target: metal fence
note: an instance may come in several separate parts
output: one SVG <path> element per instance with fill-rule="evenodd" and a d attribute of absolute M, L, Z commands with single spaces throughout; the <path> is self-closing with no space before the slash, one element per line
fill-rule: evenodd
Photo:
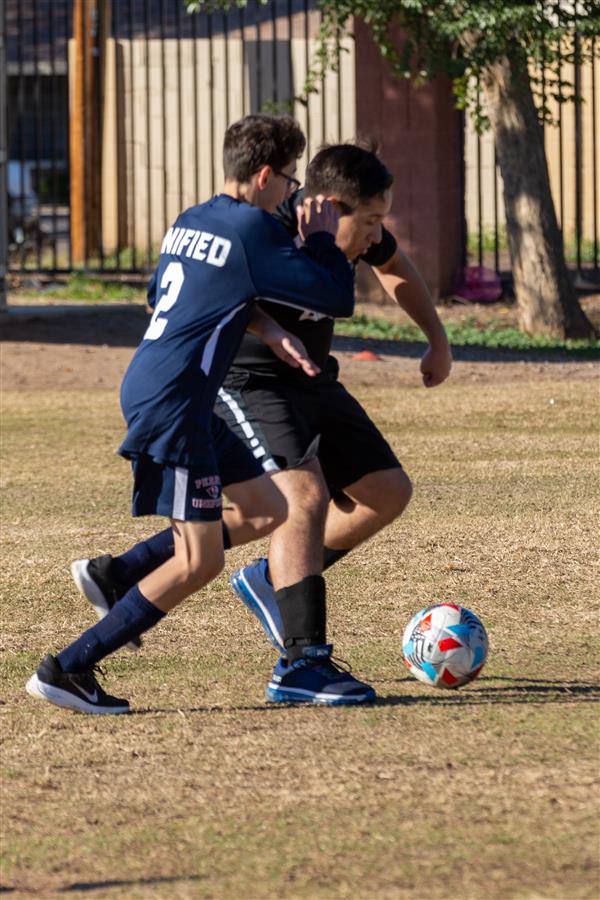
<path fill-rule="evenodd" d="M 307 157 L 324 141 L 350 138 L 356 133 L 355 71 L 352 41 L 341 49 L 339 71 L 329 73 L 307 106 L 294 102 L 310 64 L 321 19 L 314 0 L 272 0 L 266 7 L 253 0 L 245 7 L 225 13 L 187 15 L 182 0 L 5 0 L 3 28 L 6 36 L 8 163 L 7 167 L 9 272 L 67 273 L 74 270 L 128 274 L 147 271 L 153 266 L 162 234 L 181 208 L 210 196 L 220 185 L 220 149 L 225 125 L 249 111 L 288 109 L 298 118 L 308 138 Z M 554 197 L 567 255 L 581 284 L 599 283 L 600 62 L 567 71 L 584 95 L 585 103 L 556 107 L 557 127 L 546 128 L 546 142 Z M 479 137 L 468 123 L 465 129 L 465 178 L 466 260 L 499 271 L 509 270 L 501 188 L 491 136 Z"/>
<path fill-rule="evenodd" d="M 187 15 L 182 0 L 7 0 L 9 177 L 11 271 L 67 272 L 79 267 L 89 271 L 132 273 L 152 268 L 163 233 L 181 208 L 209 197 L 220 185 L 222 136 L 228 123 L 248 113 L 259 111 L 291 111 L 307 135 L 309 155 L 325 140 L 340 140 L 355 134 L 353 42 L 346 43 L 338 71 L 329 73 L 307 104 L 296 103 L 311 61 L 321 20 L 314 0 L 274 0 L 266 7 L 253 0 L 244 8 L 225 13 Z"/>
<path fill-rule="evenodd" d="M 592 59 L 584 64 L 562 61 L 560 67 L 561 78 L 573 84 L 582 102 L 558 103 L 541 75 L 543 100 L 551 115 L 552 123 L 543 125 L 544 138 L 552 192 L 568 264 L 574 272 L 576 285 L 581 288 L 597 288 L 600 283 L 600 58 L 600 40 L 592 37 L 590 45 Z M 467 254 L 470 265 L 484 266 L 508 275 L 510 267 L 500 175 L 497 166 L 494 142 L 490 133 L 478 134 L 472 123 L 467 120 L 465 130 L 465 159 L 466 167 L 465 211 L 468 239 Z"/>

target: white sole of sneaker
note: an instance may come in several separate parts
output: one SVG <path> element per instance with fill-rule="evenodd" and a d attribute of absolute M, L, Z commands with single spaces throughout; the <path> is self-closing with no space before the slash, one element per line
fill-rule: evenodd
<path fill-rule="evenodd" d="M 82 698 L 78 698 L 69 692 L 43 682 L 38 677 L 35 672 L 26 683 L 26 690 L 29 695 L 36 698 L 45 700 L 55 705 L 83 713 L 99 715 L 122 714 L 130 711 L 129 705 L 118 707 L 105 707 L 88 703 Z"/>
<path fill-rule="evenodd" d="M 276 642 L 269 635 L 269 639 L 275 648 L 280 654 L 285 655 L 283 638 L 272 617 L 269 610 L 258 595 L 254 590 L 242 572 L 240 572 L 238 581 L 242 583 L 245 589 L 250 595 L 266 622 Z"/>
<path fill-rule="evenodd" d="M 297 703 L 310 703 L 322 705 L 354 705 L 374 702 L 376 698 L 375 694 L 371 691 L 358 695 L 350 696 L 342 694 L 324 693 L 317 693 L 299 688 L 283 688 L 276 682 L 268 683 L 266 698 L 268 702 Z"/>
<path fill-rule="evenodd" d="M 87 569 L 90 559 L 80 559 L 75 561 L 71 565 L 71 571 L 72 577 L 79 591 L 91 603 L 95 610 L 99 620 L 103 619 L 109 611 L 110 607 L 104 595 L 98 586 L 89 575 Z M 140 647 L 133 642 L 129 642 L 125 645 L 129 650 L 138 651 Z"/>

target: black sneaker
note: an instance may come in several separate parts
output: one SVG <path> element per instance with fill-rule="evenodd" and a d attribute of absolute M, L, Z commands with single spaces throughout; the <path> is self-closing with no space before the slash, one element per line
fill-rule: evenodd
<path fill-rule="evenodd" d="M 122 598 L 128 588 L 115 579 L 111 572 L 112 556 L 108 554 L 92 559 L 80 559 L 73 562 L 71 566 L 72 576 L 79 590 L 94 606 L 98 619 L 103 619 L 115 603 Z M 125 645 L 132 650 L 139 650 L 142 645 L 141 637 L 134 637 Z"/>
<path fill-rule="evenodd" d="M 46 700 L 58 706 L 90 714 L 114 714 L 127 713 L 130 709 L 128 701 L 108 695 L 98 682 L 92 670 L 82 673 L 63 673 L 55 657 L 49 654 L 43 658 L 35 673 L 31 676 L 26 685 L 26 690 L 31 696 Z"/>

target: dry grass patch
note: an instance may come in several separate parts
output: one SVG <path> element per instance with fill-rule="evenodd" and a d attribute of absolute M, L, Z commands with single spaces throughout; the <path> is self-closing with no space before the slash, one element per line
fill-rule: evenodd
<path fill-rule="evenodd" d="M 67 565 L 74 556 L 121 550 L 157 524 L 130 520 L 128 467 L 113 455 L 122 429 L 113 390 L 6 393 L 4 418 L 3 763 L 4 885 L 15 896 L 35 892 L 42 896 L 272 898 L 282 893 L 297 898 L 590 898 L 598 896 L 597 761 L 598 658 L 594 630 L 597 613 L 594 530 L 597 501 L 597 423 L 592 384 L 587 378 L 531 378 L 458 382 L 431 393 L 386 381 L 392 366 L 374 383 L 359 371 L 348 380 L 393 443 L 416 485 L 415 500 L 404 518 L 329 573 L 331 628 L 338 652 L 378 689 L 380 703 L 365 709 L 270 708 L 264 702 L 264 686 L 274 658 L 254 622 L 230 592 L 224 575 L 152 632 L 139 656 L 122 651 L 106 664 L 108 690 L 132 700 L 131 716 L 96 720 L 37 703 L 23 693 L 23 683 L 43 653 L 60 648 L 92 620 L 70 581 Z M 400 658 L 401 631 L 414 610 L 440 598 L 471 605 L 489 627 L 492 650 L 484 676 L 470 688 L 454 693 L 429 690 L 406 676 Z M 255 553 L 254 549 L 229 553 L 227 571 Z"/>

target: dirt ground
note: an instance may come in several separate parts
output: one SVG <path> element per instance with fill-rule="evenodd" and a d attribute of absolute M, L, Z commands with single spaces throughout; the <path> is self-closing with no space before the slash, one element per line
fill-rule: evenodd
<path fill-rule="evenodd" d="M 48 301 L 42 306 L 37 298 L 16 296 L 9 303 L 9 311 L 2 322 L 2 385 L 5 390 L 71 389 L 117 388 L 129 360 L 147 325 L 148 315 L 143 304 L 102 305 L 94 307 Z M 538 378 L 579 379 L 593 377 L 595 363 L 574 361 L 556 354 L 497 351 L 471 347 L 454 349 L 455 363 L 452 376 L 453 382 L 518 381 L 528 372 Z M 418 384 L 418 361 L 423 351 L 422 345 L 391 341 L 337 337 L 334 344 L 334 352 L 340 361 L 344 379 L 366 385 Z M 438 308 L 444 322 L 458 323 L 468 318 L 483 324 L 493 321 L 508 325 L 516 324 L 516 312 L 513 304 L 474 305 L 453 305 Z M 357 312 L 398 322 L 406 321 L 406 315 L 397 307 L 374 304 L 358 304 Z M 585 303 L 586 312 L 600 325 L 600 296 L 588 298 Z M 355 353 L 368 348 L 380 355 L 384 364 L 354 360 Z"/>
<path fill-rule="evenodd" d="M 229 551 L 224 573 L 146 636 L 141 654 L 123 651 L 103 663 L 105 689 L 132 702 L 132 714 L 120 718 L 78 716 L 26 697 L 23 686 L 45 652 L 55 652 L 93 622 L 92 614 L 73 586 L 68 563 L 79 556 L 122 551 L 147 534 L 148 522 L 129 518 L 129 472 L 114 452 L 124 430 L 116 396 L 121 375 L 147 323 L 144 308 L 27 308 L 5 315 L 3 325 L 3 506 L 0 671 L 2 895 L 140 900 L 273 900 L 372 900 L 598 900 L 598 656 L 591 623 L 598 620 L 598 576 L 594 568 L 598 499 L 596 364 L 547 355 L 460 349 L 449 384 L 428 392 L 419 386 L 420 345 L 336 338 L 343 378 L 383 430 L 415 483 L 415 498 L 404 516 L 328 572 L 329 632 L 339 655 L 378 690 L 378 704 L 358 709 L 274 708 L 264 702 L 264 688 L 275 658 L 258 625 L 228 588 L 230 572 L 266 549 L 266 544 Z M 439 599 L 463 603 L 481 616 L 490 636 L 491 654 L 481 679 L 460 692 L 434 691 L 408 677 L 401 660 L 401 634 L 416 610 Z M 442 316 L 492 315 L 491 309 L 441 309 Z M 382 361 L 358 362 L 354 354 L 365 347 L 377 351 Z"/>

